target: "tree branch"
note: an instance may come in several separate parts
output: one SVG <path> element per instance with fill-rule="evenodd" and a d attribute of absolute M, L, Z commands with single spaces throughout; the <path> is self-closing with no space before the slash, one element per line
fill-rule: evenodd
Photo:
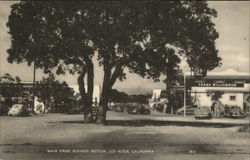
<path fill-rule="evenodd" d="M 110 79 L 110 85 L 113 86 L 117 78 L 123 73 L 123 69 L 122 68 L 125 63 L 125 61 L 123 61 L 117 64 L 113 73 Z"/>
<path fill-rule="evenodd" d="M 77 64 L 81 66 L 84 66 L 83 60 L 82 62 L 80 59 L 75 59 L 68 56 L 64 56 L 68 59 L 64 61 L 66 65 L 67 64 Z"/>
<path fill-rule="evenodd" d="M 86 72 L 86 71 L 84 68 L 82 74 L 81 72 L 78 78 L 79 91 L 82 97 L 82 100 L 84 96 L 85 98 L 86 94 L 87 96 L 84 84 L 84 79 Z"/>

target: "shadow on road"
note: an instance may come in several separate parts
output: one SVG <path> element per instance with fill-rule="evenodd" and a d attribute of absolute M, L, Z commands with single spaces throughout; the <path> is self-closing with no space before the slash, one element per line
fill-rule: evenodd
<path fill-rule="evenodd" d="M 107 120 L 106 123 L 107 126 L 128 126 L 135 127 L 154 126 L 184 126 L 203 127 L 209 127 L 220 128 L 224 128 L 238 126 L 242 126 L 242 124 L 232 123 L 219 123 L 213 122 L 213 123 L 197 121 L 198 122 L 182 121 L 168 121 L 150 120 Z M 80 124 L 84 124 L 84 122 L 82 121 L 59 121 L 55 122 L 48 122 L 51 123 L 65 123 Z"/>
<path fill-rule="evenodd" d="M 240 124 L 221 123 L 210 123 L 198 122 L 194 122 L 176 121 L 168 121 L 150 120 L 108 120 L 106 125 L 112 126 L 110 125 L 127 126 L 133 126 L 137 127 L 148 126 L 167 126 L 171 125 L 178 126 L 186 126 L 203 127 L 212 127 L 221 128 L 232 127 L 242 125 Z"/>

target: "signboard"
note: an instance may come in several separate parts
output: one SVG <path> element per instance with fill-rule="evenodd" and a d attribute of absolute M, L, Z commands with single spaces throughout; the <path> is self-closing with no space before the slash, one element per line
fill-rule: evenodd
<path fill-rule="evenodd" d="M 200 83 L 193 83 L 193 86 L 200 87 L 244 87 L 244 83 L 208 83 L 202 82 Z"/>

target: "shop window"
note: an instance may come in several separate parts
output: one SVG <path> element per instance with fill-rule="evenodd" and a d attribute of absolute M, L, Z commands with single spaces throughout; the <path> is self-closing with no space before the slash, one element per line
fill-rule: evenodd
<path fill-rule="evenodd" d="M 230 100 L 233 101 L 237 100 L 236 99 L 236 96 L 230 96 Z"/>

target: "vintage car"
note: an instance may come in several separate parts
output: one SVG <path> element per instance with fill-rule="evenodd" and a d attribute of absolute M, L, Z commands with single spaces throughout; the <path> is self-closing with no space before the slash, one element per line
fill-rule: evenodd
<path fill-rule="evenodd" d="M 149 109 L 142 105 L 138 105 L 140 106 L 136 106 L 130 107 L 128 108 L 127 111 L 129 114 L 150 114 L 151 113 L 150 109 Z"/>
<path fill-rule="evenodd" d="M 126 106 L 126 104 L 124 103 L 115 103 L 115 104 L 108 106 L 108 110 L 118 112 L 124 112 L 124 110 Z"/>
<path fill-rule="evenodd" d="M 65 107 L 67 111 L 68 114 L 79 114 L 83 113 L 83 105 L 80 105 L 78 101 L 75 99 L 72 98 L 70 99 L 65 103 L 64 102 L 63 107 Z"/>
<path fill-rule="evenodd" d="M 168 101 L 166 98 L 162 98 L 155 106 L 154 104 L 154 109 L 160 112 L 166 112 Z"/>
<path fill-rule="evenodd" d="M 247 116 L 239 106 L 225 106 L 224 116 L 226 117 L 233 118 L 245 118 Z"/>
<path fill-rule="evenodd" d="M 9 109 L 8 116 L 28 116 L 29 114 L 28 110 L 26 105 L 22 104 L 14 104 L 10 110 Z"/>
<path fill-rule="evenodd" d="M 186 115 L 193 115 L 195 110 L 197 109 L 197 105 L 186 105 Z M 184 106 L 176 110 L 176 114 L 178 114 L 183 115 L 184 113 Z"/>
<path fill-rule="evenodd" d="M 206 118 L 211 119 L 212 117 L 212 113 L 209 107 L 197 107 L 199 108 L 195 109 L 194 113 L 195 119 L 204 118 Z"/>
<path fill-rule="evenodd" d="M 79 114 L 83 112 L 83 109 L 80 107 L 73 107 L 75 108 L 70 108 L 67 113 L 70 114 Z"/>

